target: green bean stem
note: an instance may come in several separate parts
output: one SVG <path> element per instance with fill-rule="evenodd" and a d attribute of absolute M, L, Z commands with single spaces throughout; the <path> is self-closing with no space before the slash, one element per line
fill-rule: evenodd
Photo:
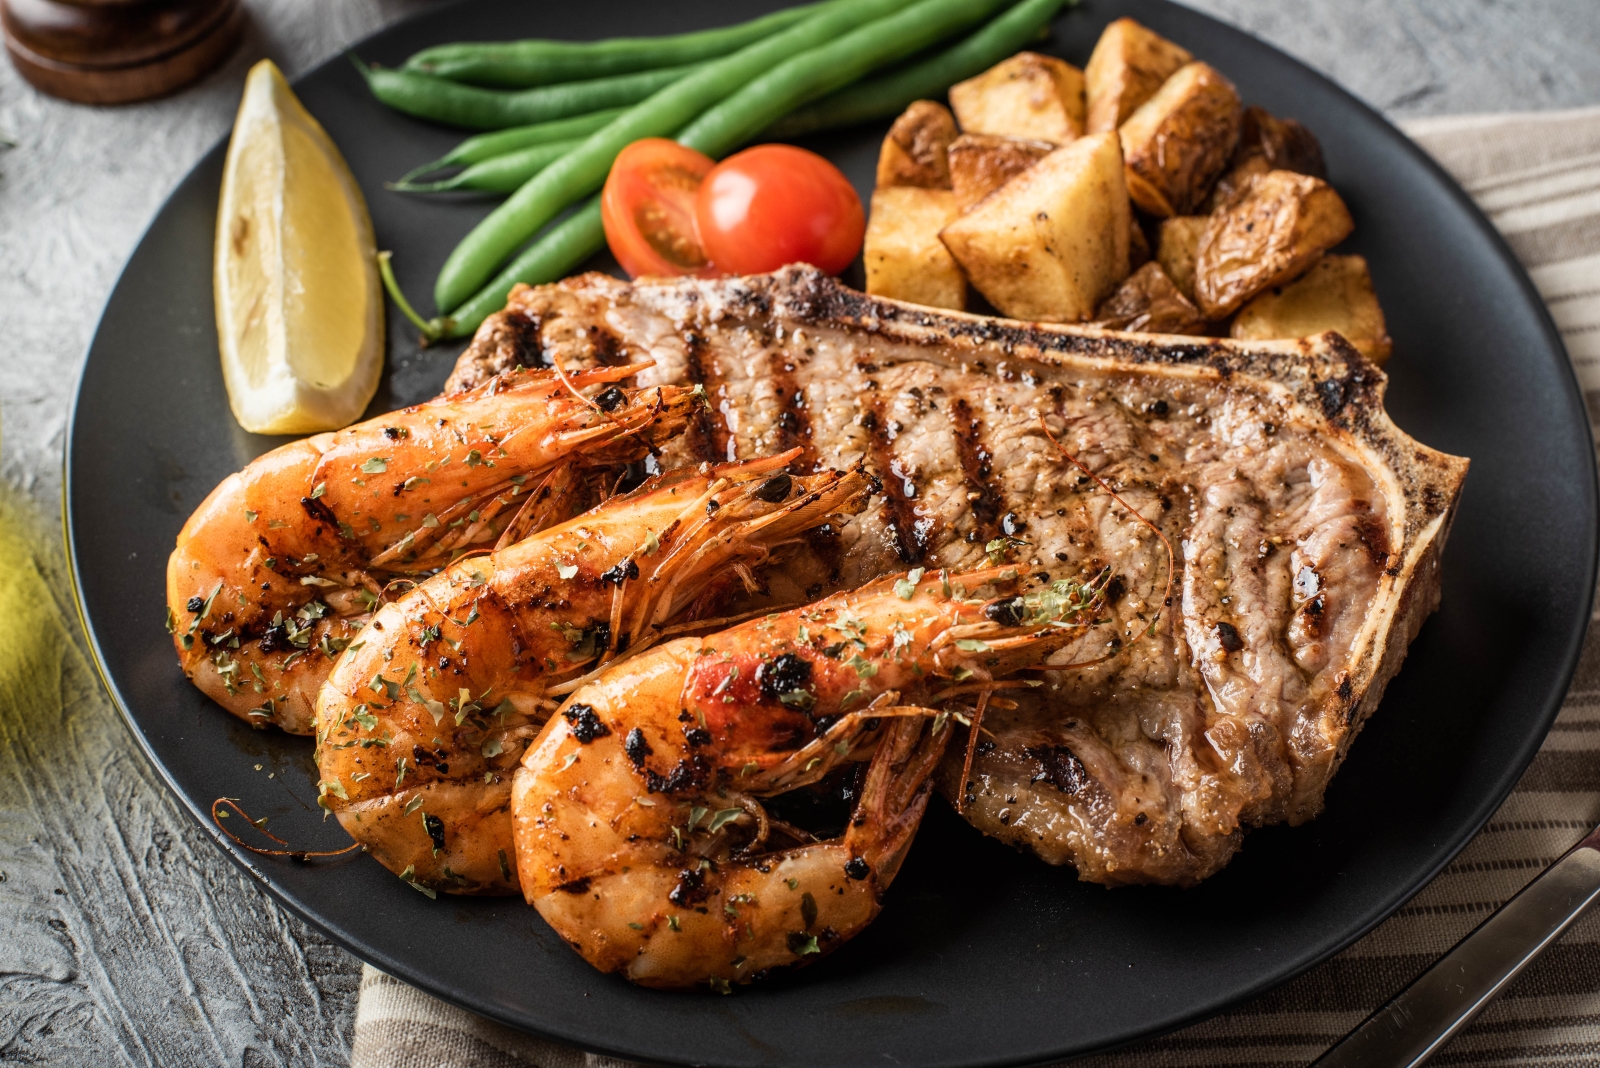
<path fill-rule="evenodd" d="M 487 89 L 464 85 L 408 70 L 374 69 L 357 62 L 373 94 L 385 105 L 419 118 L 470 129 L 495 130 L 582 115 L 607 108 L 636 104 L 699 69 L 695 66 L 682 66 L 515 91 Z"/>
<path fill-rule="evenodd" d="M 556 142 L 576 141 L 603 127 L 623 112 L 626 108 L 612 108 L 573 118 L 521 126 L 473 136 L 462 142 L 442 157 L 414 169 L 401 178 L 398 184 L 408 184 L 420 176 L 453 167 L 464 167 L 526 148 Z"/>
<path fill-rule="evenodd" d="M 901 69 L 852 85 L 784 117 L 762 133 L 765 139 L 782 140 L 896 116 L 915 100 L 941 97 L 950 85 L 977 75 L 1022 48 L 1053 20 L 1060 7 L 1077 5 L 1078 0 L 1024 0 L 957 45 Z"/>
<path fill-rule="evenodd" d="M 427 183 L 418 183 L 404 179 L 388 187 L 397 192 L 418 193 L 461 191 L 508 193 L 516 190 L 532 177 L 580 144 L 580 139 L 531 146 L 473 164 L 447 178 Z"/>
<path fill-rule="evenodd" d="M 556 163 L 543 170 L 486 217 L 454 249 L 439 273 L 434 296 L 440 312 L 451 312 L 489 281 L 507 258 L 558 213 L 581 198 L 600 189 L 618 152 L 634 141 L 650 136 L 672 136 L 706 109 L 795 54 L 826 43 L 866 21 L 907 8 L 910 0 L 833 0 L 811 16 L 781 32 L 704 66 L 624 113 Z"/>
<path fill-rule="evenodd" d="M 493 43 L 454 43 L 427 49 L 410 56 L 403 68 L 474 85 L 503 88 L 526 88 L 699 62 L 724 56 L 791 26 L 813 12 L 820 5 L 810 4 L 791 8 L 733 26 L 661 37 L 621 38 L 589 42 L 533 40 Z"/>
<path fill-rule="evenodd" d="M 441 336 L 438 323 L 423 320 L 410 304 L 400 287 L 391 267 L 392 252 L 386 250 L 377 253 L 376 260 L 382 283 L 390 298 L 405 317 L 419 329 L 425 342 L 436 340 Z"/>

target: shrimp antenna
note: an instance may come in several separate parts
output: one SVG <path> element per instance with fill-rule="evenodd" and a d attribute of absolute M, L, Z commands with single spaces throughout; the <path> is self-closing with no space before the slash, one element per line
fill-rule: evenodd
<path fill-rule="evenodd" d="M 301 861 L 311 858 L 334 857 L 362 849 L 362 843 L 356 842 L 340 850 L 312 851 L 266 848 L 247 843 L 221 821 L 229 814 L 225 811 L 218 811 L 224 804 L 253 826 L 266 837 L 284 846 L 289 846 L 288 842 L 265 829 L 266 820 L 253 820 L 238 803 L 236 799 L 223 797 L 215 800 L 210 809 L 212 818 L 219 830 L 237 845 L 253 853 L 266 856 L 285 856 Z"/>
<path fill-rule="evenodd" d="M 961 779 L 957 793 L 956 807 L 958 814 L 964 814 L 967 791 L 977 746 L 980 739 L 981 724 L 993 690 L 987 688 L 980 692 L 977 704 L 971 720 Z"/>
<path fill-rule="evenodd" d="M 1065 458 L 1094 482 L 1159 539 L 1167 556 L 1167 576 L 1162 600 L 1148 626 L 1142 629 L 1129 645 L 1154 632 L 1157 621 L 1166 607 L 1170 605 L 1172 586 L 1175 569 L 1175 555 L 1169 539 L 1159 528 L 1117 494 L 1105 480 L 1091 470 L 1064 447 L 1051 431 L 1041 415 L 1039 422 L 1044 435 Z M 1066 665 L 1072 667 L 1086 665 Z"/>
<path fill-rule="evenodd" d="M 546 353 L 553 369 L 564 386 L 578 401 L 586 405 L 596 412 L 603 412 L 598 403 L 582 394 L 572 382 L 555 352 L 551 351 Z"/>

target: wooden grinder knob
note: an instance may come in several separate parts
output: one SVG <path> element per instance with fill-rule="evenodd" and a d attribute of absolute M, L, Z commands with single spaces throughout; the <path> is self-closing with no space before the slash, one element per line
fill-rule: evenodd
<path fill-rule="evenodd" d="M 171 93 L 204 75 L 229 55 L 240 41 L 245 11 L 239 0 L 0 0 L 0 27 L 10 59 L 25 79 L 44 92 L 81 103 L 114 104 L 143 100 Z"/>

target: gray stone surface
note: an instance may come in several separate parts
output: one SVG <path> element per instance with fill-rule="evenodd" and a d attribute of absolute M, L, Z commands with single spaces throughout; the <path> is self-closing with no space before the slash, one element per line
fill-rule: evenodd
<path fill-rule="evenodd" d="M 49 661 L 62 712 L 0 704 L 0 1047 L 0 1062 L 63 1065 L 311 1065 L 346 1063 L 359 964 L 274 905 L 200 836 L 169 800 L 96 689 L 81 654 L 64 639 Z M 0 528 L 39 533 L 38 571 L 66 601 L 56 538 L 63 433 L 78 369 L 100 307 L 123 261 L 159 204 L 194 161 L 228 128 L 247 67 L 269 54 L 292 76 L 366 33 L 423 5 L 426 0 L 247 0 L 254 19 L 246 45 L 224 69 L 175 99 L 119 109 L 82 108 L 43 98 L 0 63 L 0 137 L 16 143 L 0 157 Z M 1600 11 L 1592 0 L 1406 0 L 1194 0 L 1193 5 L 1245 27 L 1317 67 L 1393 117 L 1469 111 L 1542 109 L 1600 103 Z"/>

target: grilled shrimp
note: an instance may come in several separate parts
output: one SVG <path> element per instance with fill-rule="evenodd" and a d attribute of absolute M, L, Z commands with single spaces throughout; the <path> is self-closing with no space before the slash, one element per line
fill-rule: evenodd
<path fill-rule="evenodd" d="M 393 577 L 431 573 L 468 548 L 488 547 L 574 513 L 563 507 L 582 470 L 639 460 L 653 445 L 683 430 L 697 400 L 695 392 L 670 386 L 634 391 L 611 386 L 590 402 L 568 388 L 609 384 L 638 372 L 638 365 L 601 368 L 562 378 L 552 371 L 511 371 L 471 390 L 281 446 L 220 483 L 180 531 L 167 573 L 168 621 L 185 675 L 230 712 L 258 727 L 273 723 L 292 733 L 310 734 L 315 697 L 337 654 L 355 637 Z"/>
<path fill-rule="evenodd" d="M 1015 572 L 994 568 L 959 576 L 915 572 L 702 638 L 681 638 L 634 657 L 582 687 L 548 723 L 515 772 L 511 802 L 519 873 L 524 894 L 561 936 L 597 968 L 655 988 L 728 987 L 772 968 L 805 963 L 838 947 L 872 921 L 919 824 L 950 726 L 931 706 L 994 683 L 995 676 L 1039 663 L 1080 636 L 1102 600 L 1094 589 L 1059 582 L 994 598 L 997 587 L 1019 588 Z M 871 758 L 860 800 L 842 837 L 818 841 L 770 816 L 761 800 L 814 783 L 840 764 Z M 966 587 L 980 588 L 991 596 L 970 599 Z"/>
<path fill-rule="evenodd" d="M 664 624 L 691 609 L 703 609 L 717 590 L 740 579 L 753 586 L 750 569 L 807 529 L 865 506 L 868 481 L 859 471 L 793 477 L 782 470 L 798 451 L 762 460 L 668 473 L 569 522 L 486 556 L 465 557 L 381 609 L 335 666 L 317 701 L 317 730 L 321 801 L 374 857 L 418 888 L 468 894 L 516 893 L 509 808 L 512 770 L 556 702 L 550 691 L 581 684 L 582 676 L 610 658 L 652 645 Z"/>

